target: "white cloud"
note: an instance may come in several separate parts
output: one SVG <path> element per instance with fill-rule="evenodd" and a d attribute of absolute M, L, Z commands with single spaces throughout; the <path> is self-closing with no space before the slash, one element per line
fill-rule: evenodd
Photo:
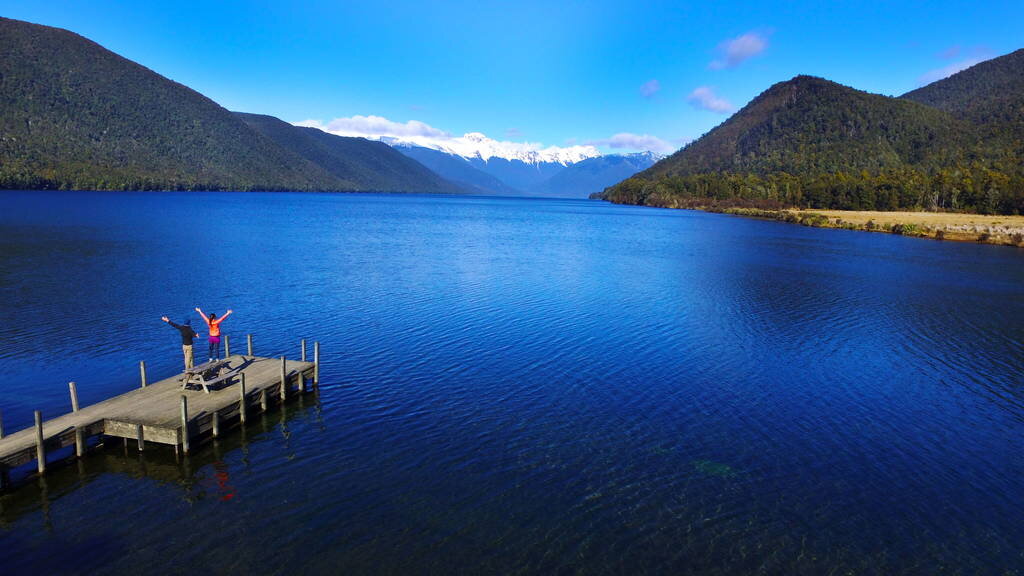
<path fill-rule="evenodd" d="M 469 158 L 479 157 L 486 160 L 492 157 L 522 160 L 528 162 L 549 162 L 574 163 L 586 158 L 601 155 L 597 149 L 590 145 L 580 146 L 576 145 L 564 147 L 551 146 L 547 147 L 540 143 L 530 142 L 496 141 L 477 131 L 458 136 L 416 120 L 411 120 L 405 123 L 392 121 L 384 117 L 356 115 L 348 118 L 337 118 L 326 123 L 319 120 L 307 120 L 293 123 L 297 126 L 313 127 L 338 136 L 357 137 L 383 141 L 393 144 L 398 143 L 425 147 Z M 509 135 L 515 135 L 519 130 L 512 128 Z"/>
<path fill-rule="evenodd" d="M 590 141 L 586 143 L 593 146 L 605 146 L 615 149 L 621 149 L 645 151 L 651 151 L 666 154 L 674 151 L 678 148 L 670 143 L 658 137 L 646 134 L 641 135 L 629 133 L 618 133 L 609 138 Z"/>
<path fill-rule="evenodd" d="M 419 121 L 411 120 L 405 123 L 395 122 L 383 117 L 355 115 L 347 118 L 337 118 L 325 124 L 317 120 L 308 120 L 294 124 L 299 126 L 315 127 L 335 135 L 374 138 L 386 137 L 399 138 L 414 137 L 437 138 L 451 138 L 450 134 Z"/>
<path fill-rule="evenodd" d="M 660 91 L 661 87 L 660 82 L 656 79 L 651 79 L 640 86 L 639 91 L 642 96 L 646 98 L 650 98 L 659 91 Z"/>
<path fill-rule="evenodd" d="M 730 112 L 734 109 L 732 104 L 727 100 L 718 96 L 712 87 L 707 86 L 701 86 L 697 88 L 688 96 L 687 101 L 696 108 L 723 114 Z"/>
<path fill-rule="evenodd" d="M 943 79 L 977 64 L 985 60 L 987 58 L 979 58 L 975 57 L 953 62 L 947 65 L 930 71 L 922 75 L 918 79 L 919 85 L 925 85 Z"/>
<path fill-rule="evenodd" d="M 717 47 L 718 58 L 709 63 L 709 68 L 715 69 L 734 68 L 746 60 L 763 52 L 768 47 L 768 41 L 765 35 L 754 32 L 749 32 L 735 38 L 724 41 Z"/>

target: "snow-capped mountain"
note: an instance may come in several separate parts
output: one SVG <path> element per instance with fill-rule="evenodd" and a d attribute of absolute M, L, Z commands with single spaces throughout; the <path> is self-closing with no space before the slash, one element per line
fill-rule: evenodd
<path fill-rule="evenodd" d="M 404 137 L 381 137 L 382 140 L 394 146 L 416 146 L 436 150 L 471 160 L 477 159 L 485 162 L 496 159 L 521 162 L 527 164 L 540 164 L 555 163 L 567 166 L 602 154 L 595 147 L 587 145 L 577 145 L 565 147 L 552 146 L 544 148 L 537 144 L 526 142 L 496 141 L 479 132 L 472 132 L 459 137 L 454 137 L 441 140 L 434 138 L 412 136 Z"/>
<path fill-rule="evenodd" d="M 650 166 L 662 156 L 654 153 L 618 154 L 603 155 L 594 145 L 550 146 L 527 142 L 497 141 L 477 131 L 457 136 L 419 121 L 395 122 L 382 116 L 355 116 L 335 119 L 326 123 L 316 120 L 296 122 L 297 126 L 316 128 L 335 135 L 360 137 L 384 142 L 448 180 L 454 182 L 475 193 L 503 195 L 575 197 L 585 198 Z"/>
<path fill-rule="evenodd" d="M 607 187 L 617 183 L 651 166 L 666 156 L 648 151 L 638 153 L 612 154 L 589 158 L 566 167 L 533 189 L 533 194 L 540 196 L 586 198 L 592 193 L 602 191 Z"/>
<path fill-rule="evenodd" d="M 561 155 L 561 161 L 553 156 L 528 155 L 509 158 L 492 154 L 485 160 L 482 154 L 466 156 L 434 147 L 422 147 L 399 141 L 392 141 L 391 145 L 404 154 L 417 160 L 441 176 L 479 194 L 584 198 L 651 166 L 664 156 L 651 152 L 627 154 L 593 155 L 571 162 L 575 157 Z"/>

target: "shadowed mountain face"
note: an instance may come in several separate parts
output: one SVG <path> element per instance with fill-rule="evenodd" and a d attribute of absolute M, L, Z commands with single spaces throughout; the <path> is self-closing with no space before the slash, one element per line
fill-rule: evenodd
<path fill-rule="evenodd" d="M 236 112 L 235 115 L 257 132 L 266 137 L 282 148 L 319 166 L 339 181 L 345 190 L 364 191 L 397 192 L 462 193 L 466 189 L 442 178 L 421 163 L 402 154 L 385 143 L 358 138 L 336 136 L 314 128 L 298 127 L 271 116 Z"/>
<path fill-rule="evenodd" d="M 122 57 L 78 35 L 64 30 L 0 17 L 0 188 L 147 189 L 327 190 L 450 191 L 455 189 L 424 168 L 377 143 L 307 138 L 285 137 L 286 130 L 261 132 L 203 95 Z"/>
<path fill-rule="evenodd" d="M 1021 127 L 1024 120 L 1024 50 L 982 64 L 900 98 L 870 94 L 815 77 L 799 76 L 772 86 L 715 129 L 678 152 L 642 172 L 607 189 L 600 197 L 616 202 L 681 207 L 715 207 L 732 206 L 828 208 L 868 210 L 939 209 L 987 213 L 1018 213 L 1024 211 L 1024 172 L 1022 165 Z"/>
<path fill-rule="evenodd" d="M 587 198 L 592 194 L 601 192 L 606 187 L 652 166 L 661 156 L 652 152 L 608 155 L 586 159 L 568 166 L 535 188 L 536 195 L 556 197 Z"/>
<path fill-rule="evenodd" d="M 475 167 L 463 157 L 425 147 L 397 144 L 395 150 L 417 161 L 448 180 L 457 184 L 463 188 L 476 194 L 488 195 L 517 196 L 524 195 L 522 191 L 506 184 L 499 179 Z"/>

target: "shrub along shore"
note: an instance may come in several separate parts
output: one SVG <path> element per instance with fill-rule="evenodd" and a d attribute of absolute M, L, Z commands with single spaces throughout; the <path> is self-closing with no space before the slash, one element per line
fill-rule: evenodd
<path fill-rule="evenodd" d="M 780 209 L 774 210 L 744 207 L 694 207 L 705 211 L 749 217 L 764 218 L 817 227 L 881 232 L 932 239 L 983 243 L 1024 247 L 1024 216 L 1012 215 L 988 215 L 942 212 L 901 212 L 822 210 Z"/>

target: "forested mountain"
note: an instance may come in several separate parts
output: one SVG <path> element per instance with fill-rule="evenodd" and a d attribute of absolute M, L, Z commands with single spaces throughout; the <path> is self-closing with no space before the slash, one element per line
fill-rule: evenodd
<path fill-rule="evenodd" d="M 1024 140 L 1024 48 L 1007 55 L 980 63 L 957 74 L 905 94 L 901 98 L 918 102 L 947 112 L 980 127 L 985 138 L 991 138 L 1002 144 L 1016 145 L 1019 151 Z"/>
<path fill-rule="evenodd" d="M 307 158 L 301 146 L 284 147 L 206 97 L 107 50 L 97 44 L 69 31 L 0 17 L 0 188 L 314 190 L 374 190 L 376 183 L 388 183 L 382 189 L 415 191 L 440 187 L 434 174 L 424 183 L 425 168 L 376 143 L 365 141 L 306 146 Z"/>
<path fill-rule="evenodd" d="M 336 178 L 343 190 L 360 191 L 397 192 L 410 191 L 433 193 L 461 193 L 466 190 L 442 178 L 422 164 L 382 142 L 330 134 L 316 128 L 295 126 L 272 116 L 235 112 L 237 116 L 252 128 L 284 149 L 317 165 Z"/>
<path fill-rule="evenodd" d="M 1020 121 L 1024 112 L 1012 109 L 999 117 L 961 110 L 975 110 L 966 103 L 973 99 L 1004 101 L 1003 96 L 965 88 L 959 110 L 953 97 L 928 99 L 928 87 L 900 99 L 866 93 L 819 78 L 800 76 L 772 86 L 719 126 L 675 154 L 633 177 L 607 189 L 601 197 L 617 202 L 681 207 L 750 206 L 893 210 L 898 209 L 940 209 L 1007 213 L 1024 212 L 1024 178 L 1018 153 L 1005 137 L 993 138 L 991 134 L 1005 134 L 1014 121 Z M 941 82 L 951 86 L 988 85 L 993 92 L 1012 88 L 1024 72 L 1024 68 L 1012 66 L 1020 52 L 1005 56 L 987 68 L 1003 78 L 990 84 L 970 79 L 977 66 Z M 947 101 L 942 110 L 921 102 Z M 967 82 L 957 77 L 967 73 Z"/>

